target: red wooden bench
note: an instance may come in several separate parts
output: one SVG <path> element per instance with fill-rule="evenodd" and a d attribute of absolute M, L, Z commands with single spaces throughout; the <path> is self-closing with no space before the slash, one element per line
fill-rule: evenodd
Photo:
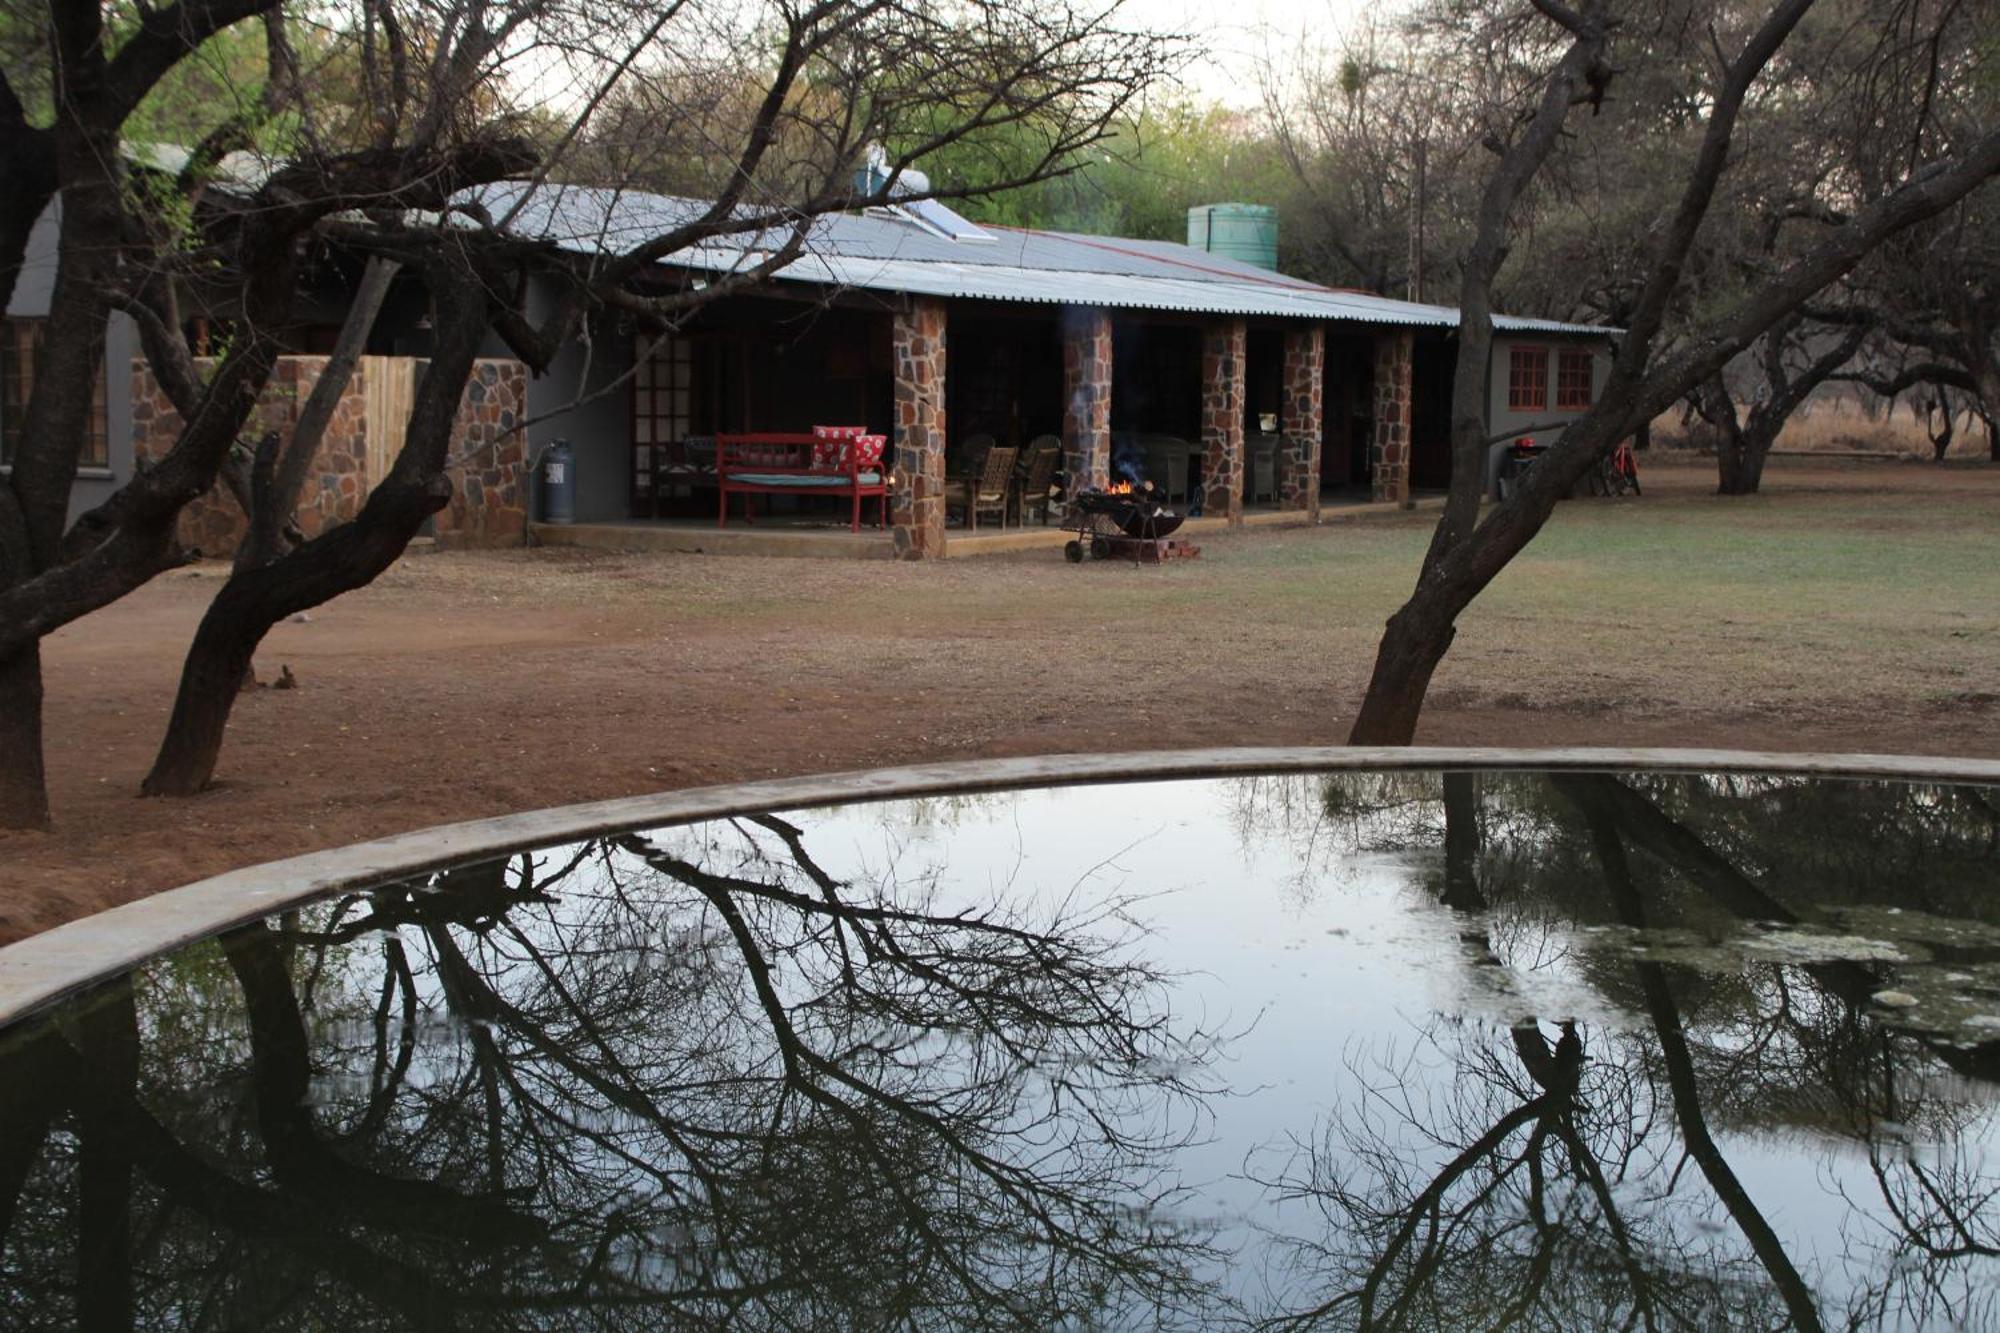
<path fill-rule="evenodd" d="M 716 470 L 720 494 L 719 527 L 726 525 L 731 494 L 797 494 L 852 496 L 852 530 L 859 533 L 862 498 L 878 497 L 878 526 L 886 528 L 887 473 L 878 450 L 869 462 L 864 442 L 881 440 L 843 429 L 843 434 L 859 438 L 831 438 L 805 433 L 764 433 L 720 434 L 716 435 Z M 744 515 L 746 522 L 755 522 L 747 500 Z"/>

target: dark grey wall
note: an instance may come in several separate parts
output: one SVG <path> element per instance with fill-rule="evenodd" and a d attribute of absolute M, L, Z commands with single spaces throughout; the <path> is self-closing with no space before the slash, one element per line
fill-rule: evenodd
<path fill-rule="evenodd" d="M 73 488 L 69 505 L 71 518 L 100 503 L 131 475 L 133 450 L 130 385 L 132 360 L 138 353 L 136 332 L 129 317 L 116 313 L 108 323 L 104 362 L 99 372 L 106 377 L 108 468 L 82 469 Z M 60 200 L 47 209 L 31 233 L 23 266 L 5 313 L 14 317 L 39 317 L 47 315 L 56 276 Z"/>
<path fill-rule="evenodd" d="M 567 343 L 543 376 L 531 376 L 528 385 L 528 455 L 532 461 L 550 441 L 564 437 L 574 451 L 576 474 L 576 517 L 579 522 L 625 519 L 630 513 L 631 483 L 625 471 L 632 466 L 629 389 L 621 384 L 599 397 L 578 405 L 577 400 L 612 384 L 630 368 L 633 338 L 607 323 L 591 330 L 588 340 Z M 553 287 L 544 279 L 531 279 L 526 307 L 531 320 L 544 318 L 553 299 Z M 513 355 L 496 335 L 481 354 L 498 357 Z M 531 486 L 531 506 L 538 501 Z"/>

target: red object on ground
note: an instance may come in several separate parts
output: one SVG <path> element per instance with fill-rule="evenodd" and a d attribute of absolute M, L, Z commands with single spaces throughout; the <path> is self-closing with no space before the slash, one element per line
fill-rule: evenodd
<path fill-rule="evenodd" d="M 1613 470 L 1627 479 L 1637 491 L 1638 475 L 1635 452 L 1630 441 L 1622 441 L 1617 446 L 1612 457 Z"/>

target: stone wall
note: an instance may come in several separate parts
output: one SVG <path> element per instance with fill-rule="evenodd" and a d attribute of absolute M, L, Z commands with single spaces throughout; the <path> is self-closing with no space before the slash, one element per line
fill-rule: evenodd
<path fill-rule="evenodd" d="M 1317 325 L 1303 329 L 1290 329 L 1285 334 L 1280 406 L 1282 444 L 1279 459 L 1279 502 L 1282 509 L 1306 511 L 1317 517 L 1320 504 L 1321 445 L 1323 429 L 1324 328 Z"/>
<path fill-rule="evenodd" d="M 1113 368 L 1112 323 L 1110 311 L 1097 307 L 1065 307 L 1062 317 L 1063 358 L 1065 395 L 1062 433 L 1064 465 L 1072 492 L 1089 487 L 1101 488 L 1108 484 L 1110 457 L 1110 420 Z"/>
<path fill-rule="evenodd" d="M 1409 500 L 1409 479 L 1412 397 L 1411 384 L 1414 338 L 1408 331 L 1378 335 L 1375 346 L 1373 437 L 1371 443 L 1371 490 L 1374 501 L 1404 504 Z"/>
<path fill-rule="evenodd" d="M 526 367 L 508 358 L 477 361 L 463 401 L 449 449 L 453 499 L 434 521 L 440 544 L 499 546 L 521 544 L 526 528 L 526 443 L 518 429 L 526 398 Z M 315 453 L 296 511 L 297 524 L 308 540 L 354 517 L 396 456 L 407 420 L 409 393 L 391 391 L 390 379 L 407 382 L 407 359 L 365 356 L 357 365 Z M 287 440 L 328 359 L 323 356 L 281 356 L 241 436 L 251 444 L 271 430 Z M 183 509 L 178 527 L 181 543 L 210 557 L 230 557 L 246 531 L 247 519 L 233 495 L 220 482 Z M 146 463 L 164 455 L 177 441 L 183 423 L 141 358 L 131 366 L 134 458 Z"/>
<path fill-rule="evenodd" d="M 526 434 L 517 428 L 525 413 L 528 378 L 525 365 L 517 360 L 500 358 L 475 361 L 454 426 L 447 473 L 452 485 L 452 500 L 433 519 L 439 547 L 503 547 L 523 544 L 528 520 L 529 468 Z"/>
<path fill-rule="evenodd" d="M 1243 424 L 1247 335 L 1244 319 L 1213 320 L 1203 330 L 1202 358 L 1201 437 L 1203 452 L 1203 515 L 1241 522 L 1243 482 Z"/>
<path fill-rule="evenodd" d="M 297 511 L 297 523 L 308 539 L 355 515 L 365 497 L 367 464 L 362 391 L 368 367 L 357 365 L 349 392 L 338 405 L 315 455 Z M 240 437 L 252 445 L 269 430 L 287 439 L 299 412 L 325 366 L 327 357 L 280 357 Z M 236 499 L 219 483 L 182 509 L 177 533 L 181 544 L 211 558 L 232 556 L 247 527 L 246 518 Z M 178 441 L 182 420 L 142 359 L 134 358 L 131 367 L 133 453 L 140 467 L 161 458 Z M 205 360 L 197 363 L 204 372 L 214 364 Z"/>
<path fill-rule="evenodd" d="M 897 558 L 916 559 L 942 556 L 944 548 L 944 459 L 946 439 L 945 385 L 947 320 L 945 303 L 935 297 L 912 297 L 904 308 L 897 310 L 892 319 L 895 455 L 889 520 Z"/>

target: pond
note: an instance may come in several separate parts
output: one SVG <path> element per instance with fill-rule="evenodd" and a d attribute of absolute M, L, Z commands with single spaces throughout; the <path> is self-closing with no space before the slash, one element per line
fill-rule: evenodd
<path fill-rule="evenodd" d="M 1158 1328 L 1959 1328 L 1999 1326 L 2000 790 L 1976 786 L 1775 776 L 1402 772 L 1230 778 L 883 801 L 636 830 L 343 893 L 176 952 L 0 1034 L 0 1322 L 11 1328 Z"/>

